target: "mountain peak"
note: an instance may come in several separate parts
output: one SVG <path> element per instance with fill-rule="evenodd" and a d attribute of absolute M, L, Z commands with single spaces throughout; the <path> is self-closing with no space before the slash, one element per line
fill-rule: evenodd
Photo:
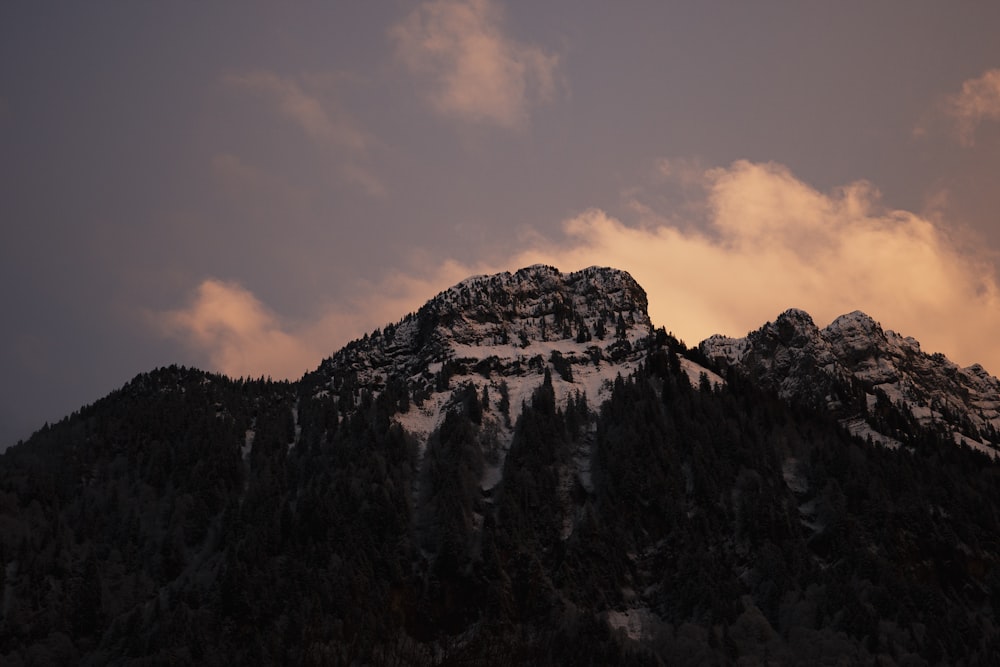
<path fill-rule="evenodd" d="M 901 410 L 899 418 L 942 429 L 956 442 L 996 455 L 1000 425 L 1000 382 L 979 366 L 962 369 L 942 355 L 925 354 L 916 340 L 885 329 L 869 315 L 858 310 L 840 316 L 820 331 L 806 312 L 792 308 L 742 339 L 714 336 L 702 342 L 701 350 L 719 366 L 735 368 L 786 399 L 831 411 L 856 435 L 869 436 L 887 446 L 900 446 L 897 432 L 885 424 L 884 411 Z"/>
<path fill-rule="evenodd" d="M 838 322 L 856 322 L 864 324 L 867 326 L 879 326 L 877 322 L 868 314 L 860 310 L 855 310 L 839 316 L 831 324 Z"/>
<path fill-rule="evenodd" d="M 880 324 L 867 314 L 858 309 L 849 313 L 839 316 L 825 328 L 824 332 L 831 336 L 865 336 L 869 337 L 880 336 L 884 338 L 884 334 Z"/>
<path fill-rule="evenodd" d="M 530 342 L 545 342 L 572 338 L 603 339 L 609 324 L 614 329 L 623 318 L 627 327 L 638 323 L 649 329 L 647 296 L 644 291 L 628 273 L 613 268 L 593 267 L 565 275 L 554 267 L 539 264 L 523 268 L 513 273 L 506 272 L 469 278 L 438 294 L 417 312 L 421 330 L 428 335 L 436 334 L 462 344 L 487 345 L 507 344 L 513 341 L 525 348 Z"/>
<path fill-rule="evenodd" d="M 376 396 L 391 382 L 400 383 L 415 400 L 400 410 L 395 419 L 421 440 L 438 427 L 455 387 L 471 387 L 492 397 L 509 396 L 509 419 L 516 420 L 522 401 L 529 399 L 548 371 L 552 379 L 557 400 L 563 403 L 577 393 L 596 401 L 608 392 L 616 375 L 628 376 L 642 359 L 652 332 L 645 290 L 625 271 L 603 267 L 592 267 L 566 274 L 548 265 L 533 265 L 516 271 L 471 277 L 437 294 L 413 314 L 343 348 L 303 380 L 316 393 L 342 394 L 347 386 L 356 400 L 365 389 Z"/>
<path fill-rule="evenodd" d="M 777 321 L 783 321 L 801 323 L 807 325 L 815 326 L 812 316 L 804 310 L 793 307 L 786 310 L 778 316 Z"/>

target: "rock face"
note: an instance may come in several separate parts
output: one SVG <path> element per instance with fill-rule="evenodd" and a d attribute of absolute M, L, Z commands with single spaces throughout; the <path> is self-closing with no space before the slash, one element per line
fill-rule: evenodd
<path fill-rule="evenodd" d="M 575 273 L 563 274 L 553 267 L 537 265 L 516 272 L 470 278 L 438 294 L 417 311 L 399 322 L 349 345 L 322 364 L 318 372 L 331 377 L 346 369 L 366 370 L 370 379 L 379 374 L 417 370 L 426 365 L 464 358 L 482 358 L 486 355 L 512 361 L 542 350 L 539 345 L 552 349 L 562 347 L 573 352 L 597 350 L 606 358 L 624 359 L 651 331 L 645 291 L 627 273 L 613 269 L 593 267 Z"/>
<path fill-rule="evenodd" d="M 995 455 L 1000 444 L 1000 382 L 977 364 L 963 369 L 942 355 L 924 353 L 916 340 L 882 328 L 878 322 L 859 310 L 842 316 L 820 330 L 807 313 L 793 308 L 740 340 L 716 335 L 700 343 L 701 352 L 720 366 L 738 371 L 765 388 L 775 391 L 784 399 L 831 411 L 855 434 L 897 447 L 902 426 L 889 418 L 912 420 L 918 425 L 948 434 L 954 441 Z"/>
<path fill-rule="evenodd" d="M 564 404 L 570 396 L 583 395 L 596 407 L 617 375 L 627 376 L 644 356 L 652 332 L 645 291 L 623 270 L 593 267 L 565 275 L 551 266 L 536 265 L 511 273 L 472 277 L 438 294 L 415 313 L 351 344 L 323 362 L 317 371 L 303 380 L 316 394 L 330 394 L 338 400 L 356 400 L 363 390 L 376 395 L 393 387 L 414 397 L 394 418 L 422 443 L 439 426 L 456 388 L 473 386 L 480 395 L 485 391 L 498 413 L 504 412 L 501 427 L 509 431 L 523 403 L 542 382 L 547 370 L 551 377 L 557 400 Z"/>

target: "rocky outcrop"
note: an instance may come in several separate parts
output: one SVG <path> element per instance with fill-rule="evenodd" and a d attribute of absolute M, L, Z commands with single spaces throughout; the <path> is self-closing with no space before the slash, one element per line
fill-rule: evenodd
<path fill-rule="evenodd" d="M 977 364 L 964 369 L 940 354 L 925 354 L 916 340 L 882 328 L 874 319 L 859 310 L 839 317 L 821 330 L 807 313 L 793 308 L 740 340 L 716 335 L 700 343 L 702 352 L 721 367 L 732 368 L 785 399 L 832 411 L 859 436 L 873 435 L 887 444 L 897 444 L 895 430 L 886 423 L 885 412 L 895 410 L 921 425 L 947 434 L 956 442 L 994 454 L 1000 442 L 1000 382 Z"/>

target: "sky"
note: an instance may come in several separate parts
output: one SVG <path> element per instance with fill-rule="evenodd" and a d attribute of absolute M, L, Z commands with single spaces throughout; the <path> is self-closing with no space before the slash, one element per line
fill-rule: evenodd
<path fill-rule="evenodd" d="M 172 362 L 238 376 L 296 379 L 350 340 L 403 316 L 464 277 L 546 263 L 568 272 L 596 264 L 626 269 L 647 289 L 652 320 L 692 345 L 715 332 L 740 337 L 793 306 L 810 312 L 819 327 L 856 308 L 964 366 L 977 362 L 1000 375 L 1000 39 L 1000 3 L 884 2 L 642 2 L 457 0 L 358 2 L 85 3 L 10 1 L 0 8 L 0 449 L 116 389 L 137 374 Z"/>

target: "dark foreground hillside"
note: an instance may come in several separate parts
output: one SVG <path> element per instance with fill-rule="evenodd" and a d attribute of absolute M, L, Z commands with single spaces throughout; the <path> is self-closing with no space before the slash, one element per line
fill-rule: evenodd
<path fill-rule="evenodd" d="M 996 664 L 1000 653 L 1000 470 L 988 456 L 953 444 L 882 405 L 903 446 L 893 451 L 849 435 L 832 417 L 789 404 L 730 373 L 726 383 L 691 384 L 681 365 L 689 351 L 661 330 L 635 374 L 619 378 L 604 406 L 589 405 L 582 394 L 565 405 L 555 399 L 549 372 L 517 419 L 499 483 L 483 492 L 480 481 L 496 442 L 487 428 L 498 406 L 471 387 L 453 383 L 446 416 L 421 453 L 417 442 L 389 418 L 414 400 L 405 387 L 343 392 L 338 401 L 303 384 L 235 380 L 174 367 L 139 376 L 121 390 L 36 435 L 0 457 L 0 662 L 4 665 L 122 664 L 595 665 L 624 664 Z M 589 476 L 564 474 L 581 452 L 589 452 Z"/>

